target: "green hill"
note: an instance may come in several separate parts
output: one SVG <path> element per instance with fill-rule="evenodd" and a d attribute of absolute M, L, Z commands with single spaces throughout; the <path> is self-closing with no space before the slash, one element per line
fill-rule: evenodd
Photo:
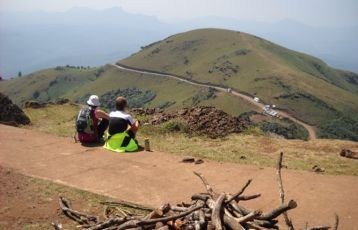
<path fill-rule="evenodd" d="M 187 106 L 200 105 L 214 105 L 236 116 L 242 113 L 253 109 L 252 105 L 229 94 L 214 91 L 203 87 L 193 86 L 171 79 L 127 72 L 108 65 L 100 68 L 82 69 L 63 67 L 59 67 L 39 71 L 26 76 L 10 80 L 0 81 L 0 90 L 10 97 L 16 104 L 21 105 L 30 100 L 36 100 L 42 102 L 46 102 L 55 100 L 59 98 L 67 98 L 84 104 L 90 94 L 98 94 L 108 109 L 113 108 L 112 102 L 116 95 L 124 95 L 128 97 L 130 105 L 134 107 L 158 107 L 166 109 L 173 109 Z"/>
<path fill-rule="evenodd" d="M 216 84 L 242 91 L 259 97 L 267 103 L 276 104 L 279 108 L 287 110 L 298 118 L 312 125 L 319 126 L 319 131 L 327 130 L 327 125 L 331 127 L 333 123 L 343 129 L 342 124 L 348 128 L 347 132 L 358 133 L 354 128 L 356 123 L 358 111 L 358 75 L 350 72 L 333 69 L 320 60 L 311 56 L 290 50 L 255 36 L 240 32 L 215 29 L 200 29 L 172 36 L 158 42 L 142 47 L 141 51 L 119 62 L 119 63 L 133 67 L 176 74 L 195 81 Z M 340 136 L 331 130 L 331 136 L 321 132 L 320 136 L 331 137 Z M 346 120 L 338 125 L 336 119 Z"/>
<path fill-rule="evenodd" d="M 316 58 L 281 47 L 263 39 L 247 34 L 235 31 L 212 29 L 201 29 L 175 35 L 158 42 L 142 47 L 141 51 L 119 62 L 134 67 L 162 72 L 172 73 L 195 81 L 214 84 L 232 88 L 259 97 L 264 101 L 286 110 L 297 118 L 317 127 L 320 137 L 358 139 L 358 75 L 350 72 L 333 69 L 320 60 Z M 169 78 L 129 72 L 108 65 L 98 68 L 59 67 L 39 71 L 26 76 L 10 80 L 0 81 L 0 91 L 6 94 L 16 103 L 20 105 L 29 100 L 50 101 L 59 98 L 67 98 L 83 103 L 89 94 L 97 94 L 103 99 L 107 107 L 112 107 L 111 102 L 116 95 L 124 95 L 128 97 L 132 106 L 157 107 L 168 109 L 196 105 L 213 105 L 235 116 L 255 109 L 251 104 L 230 94 L 188 84 Z"/>

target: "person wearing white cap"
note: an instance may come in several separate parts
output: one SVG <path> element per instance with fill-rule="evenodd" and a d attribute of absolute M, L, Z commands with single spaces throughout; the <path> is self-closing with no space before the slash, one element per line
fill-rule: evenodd
<path fill-rule="evenodd" d="M 81 143 L 98 142 L 102 139 L 103 135 L 109 124 L 109 115 L 105 112 L 97 107 L 101 106 L 98 95 L 91 95 L 87 101 L 88 107 L 82 108 L 77 118 L 76 123 L 76 127 L 78 135 L 78 138 Z"/>

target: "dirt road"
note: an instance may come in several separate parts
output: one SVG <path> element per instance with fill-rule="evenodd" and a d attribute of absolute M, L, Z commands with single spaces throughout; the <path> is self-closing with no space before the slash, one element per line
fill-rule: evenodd
<path fill-rule="evenodd" d="M 119 69 L 137 73 L 152 75 L 156 76 L 172 78 L 173 79 L 193 85 L 203 87 L 209 88 L 213 88 L 219 91 L 228 92 L 228 89 L 224 87 L 214 86 L 208 84 L 195 82 L 176 76 L 170 74 L 158 73 L 154 73 L 148 70 L 149 71 L 133 69 L 127 66 L 124 66 L 116 64 L 111 64 L 109 65 Z M 308 132 L 309 136 L 309 139 L 312 140 L 316 139 L 316 133 L 314 127 L 301 121 L 297 119 L 291 115 L 283 111 L 277 111 L 280 116 L 288 118 L 294 122 L 298 124 L 303 126 Z M 234 90 L 231 90 L 231 94 L 232 94 L 245 100 L 257 107 L 257 111 L 262 112 L 264 105 L 264 104 L 254 101 L 254 99 L 246 95 Z"/>
<path fill-rule="evenodd" d="M 193 170 L 203 173 L 217 190 L 234 193 L 250 178 L 254 179 L 246 194 L 262 192 L 262 198 L 246 203 L 250 207 L 268 210 L 277 206 L 279 202 L 275 171 L 273 168 L 260 168 L 252 166 L 207 161 L 203 164 L 199 165 L 180 163 L 181 158 L 160 152 L 144 152 L 125 154 L 112 153 L 99 147 L 84 147 L 79 144 L 75 144 L 72 139 L 54 136 L 35 131 L 0 125 L 0 164 L 5 167 L 14 168 L 25 174 L 50 180 L 67 185 L 125 200 L 144 204 L 155 207 L 169 201 L 173 203 L 190 199 L 191 194 L 205 191 L 199 180 L 193 175 Z M 284 170 L 283 175 L 287 199 L 295 199 L 300 206 L 291 212 L 297 226 L 303 227 L 306 221 L 313 225 L 329 224 L 333 222 L 333 216 L 336 211 L 340 216 L 342 229 L 358 229 L 357 217 L 358 213 L 358 177 L 321 175 L 304 171 Z"/>

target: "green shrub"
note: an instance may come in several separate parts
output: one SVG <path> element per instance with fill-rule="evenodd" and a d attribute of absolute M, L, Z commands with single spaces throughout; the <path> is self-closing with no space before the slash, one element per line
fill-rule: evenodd
<path fill-rule="evenodd" d="M 151 101 L 156 97 L 156 93 L 153 91 L 149 90 L 143 91 L 137 88 L 124 88 L 126 89 L 111 90 L 100 96 L 100 99 L 104 107 L 110 109 L 114 109 L 114 104 L 116 97 L 121 96 L 123 96 L 127 98 L 129 108 L 133 108 L 144 107 L 145 105 Z"/>
<path fill-rule="evenodd" d="M 261 127 L 255 126 L 249 126 L 248 128 L 244 129 L 242 133 L 246 135 L 248 135 L 261 136 L 265 134 L 260 128 Z"/>
<path fill-rule="evenodd" d="M 184 123 L 176 120 L 170 120 L 172 121 L 165 122 L 160 125 L 160 131 L 164 133 L 175 132 L 180 132 L 184 133 L 188 132 L 188 128 L 187 124 Z"/>
<path fill-rule="evenodd" d="M 252 122 L 250 118 L 253 115 L 260 114 L 256 111 L 249 111 L 247 112 L 241 113 L 238 117 L 238 119 L 246 122 L 251 124 Z"/>
<path fill-rule="evenodd" d="M 261 130 L 265 132 L 274 133 L 278 135 L 282 136 L 288 139 L 298 139 L 307 140 L 308 138 L 308 134 L 307 130 L 303 127 L 292 122 L 290 122 L 287 124 L 282 124 L 274 122 L 267 122 L 266 121 L 258 123 L 258 128 L 259 126 Z"/>
<path fill-rule="evenodd" d="M 338 139 L 345 139 L 349 140 L 358 141 L 358 119 L 355 119 L 347 117 L 342 117 L 337 119 L 331 120 L 322 124 L 318 127 L 318 133 L 319 137 L 323 138 Z"/>

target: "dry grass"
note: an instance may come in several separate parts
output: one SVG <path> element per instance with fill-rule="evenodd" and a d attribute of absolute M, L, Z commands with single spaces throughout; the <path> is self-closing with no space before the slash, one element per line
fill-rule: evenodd
<path fill-rule="evenodd" d="M 44 132 L 61 136 L 65 136 L 69 137 L 74 135 L 74 131 L 75 119 L 79 111 L 79 106 L 70 104 L 65 104 L 60 106 L 56 105 L 47 105 L 46 107 L 38 109 L 27 108 L 23 110 L 29 117 L 31 121 L 32 125 L 30 126 L 24 126 L 26 127 Z"/>
<path fill-rule="evenodd" d="M 230 162 L 242 164 L 255 165 L 261 167 L 266 166 L 273 167 L 279 152 L 284 151 L 286 166 L 291 169 L 310 170 L 315 165 L 325 169 L 325 173 L 337 175 L 358 175 L 358 160 L 347 159 L 339 156 L 339 152 L 344 148 L 358 151 L 358 142 L 338 140 L 327 140 L 321 139 L 312 141 L 290 140 L 264 135 L 259 130 L 251 129 L 247 130 L 244 134 L 234 134 L 222 139 L 211 139 L 200 136 L 189 137 L 188 135 L 182 133 L 164 132 L 163 127 L 143 126 L 138 134 L 139 142 L 143 143 L 145 135 L 149 137 L 151 142 L 152 148 L 158 151 L 169 153 L 182 156 L 190 156 L 224 162 Z M 26 109 L 25 111 L 31 118 L 33 124 L 30 128 L 62 136 L 72 136 L 74 132 L 74 119 L 78 112 L 79 106 L 67 105 L 59 106 L 51 105 L 44 108 L 38 109 Z"/>
<path fill-rule="evenodd" d="M 141 136 L 147 136 L 151 139 L 152 148 L 158 151 L 166 152 L 183 156 L 190 156 L 204 158 L 219 161 L 253 165 L 274 167 L 278 153 L 282 151 L 285 153 L 285 158 L 286 166 L 291 169 L 310 170 L 315 165 L 325 169 L 325 173 L 339 175 L 358 175 L 358 161 L 341 157 L 339 156 L 339 152 L 344 148 L 352 149 L 358 150 L 358 143 L 349 141 L 333 140 L 317 140 L 311 141 L 289 140 L 261 135 L 235 134 L 222 139 L 211 139 L 203 137 L 190 137 L 181 133 L 159 133 L 152 127 L 146 127 L 142 129 L 143 135 L 139 135 L 142 142 Z"/>
<path fill-rule="evenodd" d="M 115 199 L 67 186 L 43 179 L 29 177 L 11 169 L 3 168 L 0 165 L 0 175 L 4 193 L 1 198 L 3 202 L 0 206 L 0 230 L 10 229 L 37 230 L 53 229 L 50 222 L 62 223 L 65 229 L 76 229 L 77 223 L 64 216 L 59 209 L 58 200 L 59 196 L 63 196 L 70 200 L 75 209 L 88 213 L 101 216 L 103 212 L 104 206 L 100 203 L 106 201 L 115 201 Z M 120 208 L 138 214 L 146 214 L 146 212 L 124 207 Z"/>

